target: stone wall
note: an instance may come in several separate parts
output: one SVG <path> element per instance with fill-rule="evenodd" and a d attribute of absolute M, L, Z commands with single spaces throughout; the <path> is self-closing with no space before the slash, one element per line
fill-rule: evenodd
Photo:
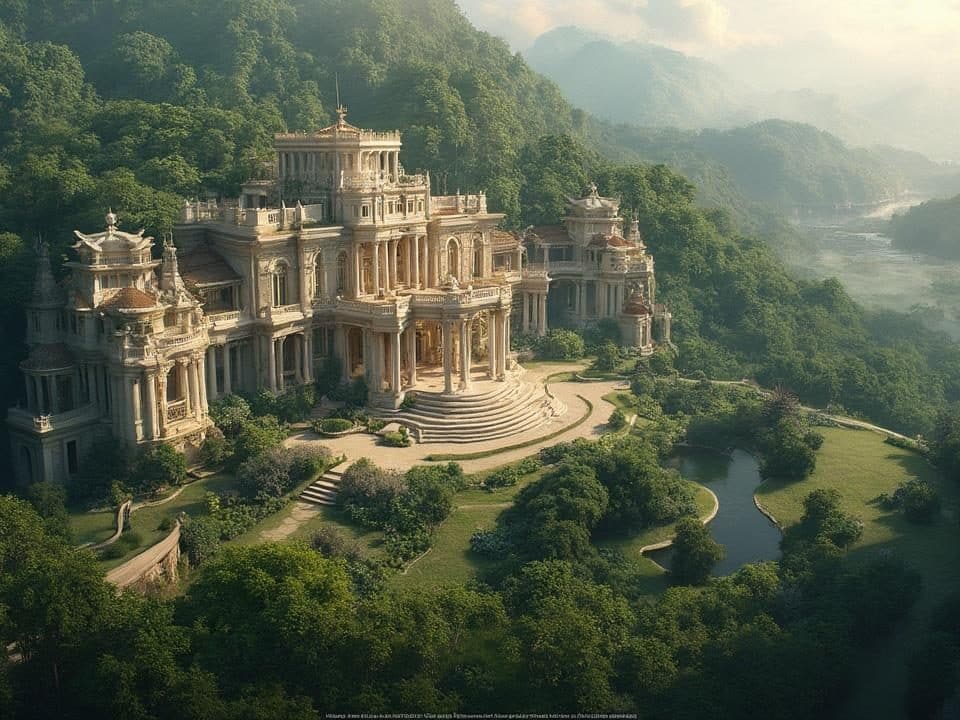
<path fill-rule="evenodd" d="M 106 579 L 121 589 L 132 588 L 143 592 L 177 580 L 180 555 L 180 546 L 181 527 L 178 521 L 172 532 L 163 540 L 107 573 Z"/>

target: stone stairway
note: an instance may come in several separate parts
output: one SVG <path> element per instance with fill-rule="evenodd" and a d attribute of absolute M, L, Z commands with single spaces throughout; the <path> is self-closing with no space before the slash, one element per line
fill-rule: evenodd
<path fill-rule="evenodd" d="M 330 468 L 321 477 L 316 480 L 303 491 L 299 498 L 302 501 L 322 505 L 335 505 L 338 486 L 342 477 L 342 471 L 335 468 Z"/>
<path fill-rule="evenodd" d="M 447 395 L 442 393 L 417 391 L 414 407 L 397 411 L 378 411 L 377 416 L 389 422 L 397 422 L 408 427 L 413 437 L 421 443 L 465 443 L 497 439 L 534 429 L 567 410 L 563 404 L 547 395 L 542 385 L 524 382 L 512 377 L 507 382 L 485 384 L 477 392 Z"/>

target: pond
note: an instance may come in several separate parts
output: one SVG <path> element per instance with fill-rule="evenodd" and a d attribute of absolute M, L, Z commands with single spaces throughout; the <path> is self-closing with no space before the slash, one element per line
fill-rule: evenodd
<path fill-rule="evenodd" d="M 753 493 L 761 482 L 758 464 L 751 455 L 741 450 L 736 450 L 730 455 L 704 450 L 685 450 L 675 456 L 675 465 L 684 477 L 703 484 L 715 493 L 719 502 L 719 512 L 708 526 L 714 539 L 724 547 L 725 556 L 713 571 L 716 576 L 733 573 L 744 564 L 780 558 L 780 530 L 755 507 Z M 663 567 L 669 567 L 672 551 L 668 548 L 646 554 Z"/>

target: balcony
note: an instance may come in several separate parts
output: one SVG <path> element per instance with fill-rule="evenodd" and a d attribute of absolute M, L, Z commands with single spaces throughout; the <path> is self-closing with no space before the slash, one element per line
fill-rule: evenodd
<path fill-rule="evenodd" d="M 188 418 L 187 417 L 187 404 L 185 399 L 167 403 L 167 422 L 174 422 Z"/>

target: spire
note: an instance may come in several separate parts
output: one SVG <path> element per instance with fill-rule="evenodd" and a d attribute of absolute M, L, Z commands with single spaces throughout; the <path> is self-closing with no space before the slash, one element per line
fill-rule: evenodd
<path fill-rule="evenodd" d="M 347 112 L 347 108 L 341 103 L 338 74 L 335 74 L 336 92 L 336 97 L 337 101 L 336 112 L 338 117 L 337 126 L 339 128 L 345 127 L 347 123 L 345 119 Z"/>
<path fill-rule="evenodd" d="M 163 294 L 171 296 L 175 299 L 179 297 L 182 291 L 185 291 L 184 284 L 178 270 L 177 252 L 172 240 L 172 236 L 167 235 L 163 241 L 163 250 L 160 277 L 160 287 Z"/>
<path fill-rule="evenodd" d="M 33 290 L 32 305 L 58 305 L 60 301 L 60 293 L 51 268 L 48 243 L 38 240 L 38 261 Z"/>
<path fill-rule="evenodd" d="M 627 239 L 629 240 L 638 247 L 644 247 L 643 239 L 639 229 L 639 223 L 637 218 L 634 218 L 631 222 L 629 235 Z"/>

